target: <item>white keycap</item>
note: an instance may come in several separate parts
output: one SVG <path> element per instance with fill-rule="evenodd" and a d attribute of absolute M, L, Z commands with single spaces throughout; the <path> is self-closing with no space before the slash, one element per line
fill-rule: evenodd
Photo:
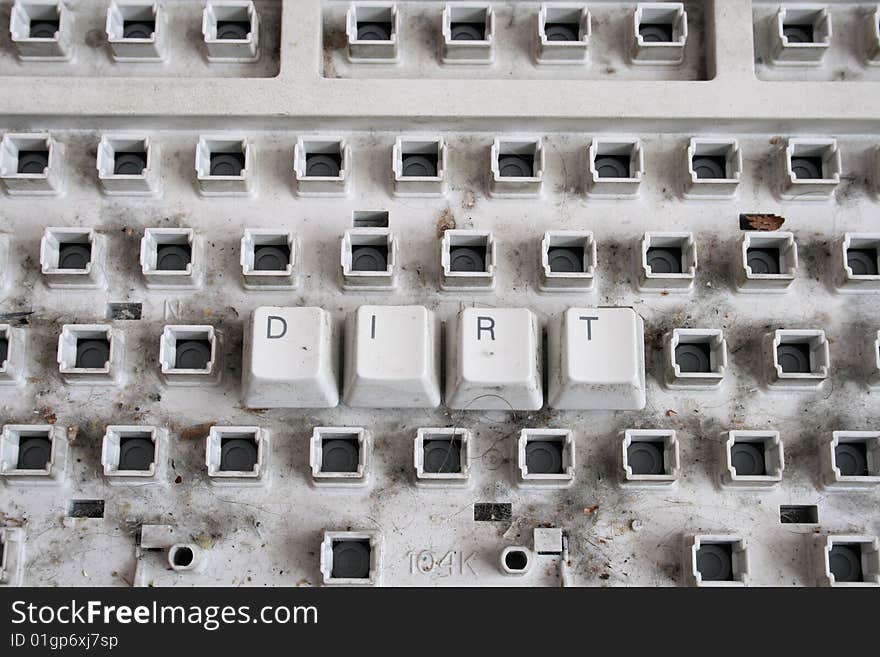
<path fill-rule="evenodd" d="M 536 317 L 529 309 L 466 308 L 447 328 L 447 407 L 454 409 L 485 410 L 539 410 L 543 404 L 540 330 Z"/>
<path fill-rule="evenodd" d="M 567 410 L 641 410 L 646 406 L 645 385 L 644 332 L 642 319 L 630 308 L 571 308 L 551 324 L 548 334 L 548 403 L 552 408 Z"/>
<path fill-rule="evenodd" d="M 243 372 L 243 405 L 252 408 L 329 408 L 338 405 L 339 356 L 330 315 L 322 309 L 311 307 L 258 307 L 253 314 L 245 336 Z"/>
<path fill-rule="evenodd" d="M 388 408 L 432 408 L 439 406 L 441 398 L 439 377 L 440 367 L 439 329 L 434 313 L 421 306 L 360 306 L 349 318 L 346 329 L 343 396 L 346 404 L 353 407 Z"/>

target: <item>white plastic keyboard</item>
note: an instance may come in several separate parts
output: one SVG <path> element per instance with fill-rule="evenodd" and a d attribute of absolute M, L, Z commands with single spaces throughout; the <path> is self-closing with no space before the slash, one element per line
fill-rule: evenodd
<path fill-rule="evenodd" d="M 272 586 L 327 585 L 880 586 L 880 210 L 880 6 L 869 2 L 689 1 L 682 3 L 587 2 L 271 1 L 0 1 L 0 137 L 0 357 L 0 581 L 3 585 Z"/>

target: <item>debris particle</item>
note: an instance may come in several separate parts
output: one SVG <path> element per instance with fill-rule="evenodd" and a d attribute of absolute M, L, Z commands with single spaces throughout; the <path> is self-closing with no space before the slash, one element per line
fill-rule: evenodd
<path fill-rule="evenodd" d="M 523 520 L 524 519 L 517 517 L 511 524 L 508 528 L 501 536 L 507 540 L 514 540 L 518 539 L 521 534 L 520 527 Z"/>
<path fill-rule="evenodd" d="M 184 440 L 190 440 L 204 438 L 209 433 L 210 429 L 215 423 L 213 422 L 208 422 L 193 426 L 192 426 L 182 430 L 180 433 L 180 438 Z"/>
<path fill-rule="evenodd" d="M 599 508 L 598 504 L 592 506 L 586 507 L 583 511 L 585 515 L 592 515 L 596 512 L 597 512 Z"/>
<path fill-rule="evenodd" d="M 678 415 L 678 412 L 672 409 L 668 409 L 665 414 L 668 417 L 674 417 Z"/>
<path fill-rule="evenodd" d="M 29 317 L 34 314 L 34 311 L 24 311 L 20 312 L 0 313 L 0 321 L 11 324 L 15 326 L 25 326 L 29 324 Z"/>
<path fill-rule="evenodd" d="M 214 546 L 214 540 L 209 535 L 202 533 L 192 539 L 198 546 L 205 550 L 208 550 Z"/>
<path fill-rule="evenodd" d="M 775 231 L 780 229 L 786 218 L 777 215 L 756 213 L 751 214 L 746 213 L 740 215 L 740 230 L 770 231 Z"/>
<path fill-rule="evenodd" d="M 442 238 L 446 230 L 456 229 L 456 221 L 451 209 L 447 208 L 440 216 L 437 222 L 436 227 L 437 237 Z"/>
<path fill-rule="evenodd" d="M 177 484 L 181 484 L 183 480 L 181 476 L 179 475 L 175 478 L 174 483 Z"/>
<path fill-rule="evenodd" d="M 55 413 L 51 407 L 45 407 L 39 412 L 46 423 L 54 425 L 57 421 L 57 417 Z"/>

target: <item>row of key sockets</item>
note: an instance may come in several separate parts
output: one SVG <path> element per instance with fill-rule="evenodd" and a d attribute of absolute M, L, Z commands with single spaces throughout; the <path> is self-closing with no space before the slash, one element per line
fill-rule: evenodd
<path fill-rule="evenodd" d="M 67 428 L 57 425 L 5 425 L 0 434 L 0 479 L 12 486 L 62 485 L 68 468 L 70 444 Z M 115 486 L 168 484 L 169 437 L 166 428 L 141 425 L 109 425 L 102 439 L 101 464 L 106 482 Z M 716 482 L 723 490 L 766 491 L 780 485 L 785 464 L 783 445 L 777 430 L 735 430 L 723 433 L 718 441 Z M 209 484 L 224 487 L 268 487 L 271 477 L 269 431 L 257 426 L 211 426 L 205 440 L 205 462 Z M 372 468 L 372 434 L 362 427 L 315 427 L 309 443 L 309 482 L 318 489 L 359 490 L 370 484 Z M 662 492 L 680 484 L 681 463 L 678 438 L 674 430 L 623 430 L 616 439 L 616 477 L 620 487 Z M 574 435 L 570 429 L 523 429 L 518 438 L 513 480 L 517 488 L 543 490 L 566 487 L 574 483 L 577 470 Z M 831 533 L 811 535 L 811 561 L 816 584 L 832 586 L 880 586 L 880 542 L 874 535 Z M 866 490 L 880 485 L 880 431 L 836 431 L 819 443 L 819 484 L 824 491 Z M 413 483 L 424 489 L 470 486 L 474 437 L 469 429 L 453 428 L 418 428 L 413 444 Z M 683 535 L 683 583 L 698 586 L 740 586 L 750 583 L 748 543 L 740 534 Z M 383 537 L 379 530 L 324 531 L 320 554 L 323 584 L 374 585 L 381 583 Z M 526 576 L 538 554 L 567 556 L 563 529 L 554 528 L 535 529 L 533 546 L 505 546 L 500 555 L 500 572 L 512 576 Z M 3 552 L 0 583 L 18 585 L 22 578 L 25 535 L 20 528 L 0 528 L 0 548 Z M 209 548 L 189 543 L 168 543 L 165 547 L 170 568 L 180 574 L 205 571 Z M 811 525 L 819 523 L 817 506 L 780 506 L 780 521 Z M 104 500 L 72 501 L 70 518 L 102 518 Z M 154 528 L 143 527 L 145 543 Z M 633 532 L 640 528 L 633 519 Z"/>
<path fill-rule="evenodd" d="M 0 475 L 9 485 L 62 484 L 67 472 L 69 451 L 68 430 L 62 425 L 6 424 L 0 435 Z M 778 430 L 733 430 L 722 433 L 717 442 L 716 484 L 722 489 L 771 490 L 782 484 L 785 467 L 784 447 Z M 101 462 L 106 480 L 110 485 L 168 484 L 169 430 L 149 425 L 107 425 L 101 444 Z M 617 483 L 624 488 L 661 490 L 683 484 L 679 440 L 674 429 L 629 429 L 620 432 L 614 445 Z M 214 426 L 205 431 L 205 461 L 209 483 L 220 486 L 267 486 L 270 480 L 270 431 L 258 426 Z M 362 427 L 321 427 L 314 428 L 309 445 L 310 483 L 317 487 L 363 487 L 373 480 L 372 432 Z M 513 461 L 514 483 L 521 488 L 564 488 L 574 484 L 581 463 L 576 462 L 574 432 L 565 428 L 521 429 Z M 818 442 L 820 470 L 818 484 L 825 491 L 869 490 L 880 486 L 880 431 L 835 431 Z M 468 487 L 472 482 L 474 436 L 470 430 L 460 427 L 418 428 L 413 445 L 413 481 L 419 487 Z"/>
<path fill-rule="evenodd" d="M 16 0 L 11 12 L 10 29 L 13 44 L 22 60 L 70 60 L 74 53 L 72 14 L 63 3 L 52 0 Z M 626 53 L 632 64 L 681 65 L 688 38 L 688 19 L 684 4 L 676 2 L 637 3 L 632 12 Z M 168 20 L 160 2 L 142 0 L 125 2 L 115 1 L 108 7 L 105 31 L 111 54 L 116 61 L 161 62 L 166 56 L 164 21 Z M 771 20 L 771 61 L 781 65 L 816 65 L 822 62 L 832 42 L 832 19 L 826 5 L 781 5 Z M 448 3 L 440 15 L 440 61 L 449 64 L 490 64 L 495 57 L 495 16 L 491 3 Z M 202 31 L 209 61 L 252 61 L 258 57 L 259 15 L 252 1 L 223 0 L 204 4 Z M 588 60 L 592 21 L 587 3 L 543 3 L 538 10 L 534 52 L 537 63 L 581 63 Z M 390 2 L 353 2 L 347 12 L 345 22 L 348 57 L 352 62 L 399 63 L 401 33 L 397 4 Z M 859 37 L 866 64 L 880 64 L 880 7 L 865 13 L 863 32 Z"/>
<path fill-rule="evenodd" d="M 782 200 L 822 200 L 831 198 L 843 177 L 841 154 L 835 138 L 789 138 L 778 149 L 772 185 Z M 9 195 L 59 195 L 65 191 L 64 145 L 47 133 L 7 133 L 0 144 L 0 179 Z M 97 148 L 97 179 L 104 193 L 113 196 L 160 196 L 161 182 L 159 143 L 143 136 L 103 135 Z M 693 138 L 682 148 L 676 184 L 684 198 L 723 199 L 735 197 L 743 175 L 743 156 L 736 138 Z M 596 137 L 584 148 L 583 187 L 587 197 L 624 199 L 637 197 L 645 174 L 644 153 L 641 139 L 622 137 Z M 245 138 L 226 136 L 200 137 L 195 152 L 195 169 L 199 192 L 205 196 L 248 196 L 256 194 L 256 147 Z M 354 178 L 350 145 L 343 139 L 319 137 L 299 138 L 293 150 L 293 185 L 298 196 L 347 196 Z M 545 183 L 545 149 L 541 138 L 511 137 L 496 138 L 489 149 L 488 194 L 501 198 L 538 197 Z M 441 196 L 447 191 L 447 146 L 443 137 L 399 137 L 393 145 L 390 170 L 394 194 L 401 196 Z M 875 149 L 872 170 L 865 177 L 880 189 L 880 149 Z"/>
<path fill-rule="evenodd" d="M 65 3 L 54 0 L 16 0 L 11 10 L 9 30 L 13 44 L 21 61 L 69 61 L 74 59 L 77 45 L 74 40 L 74 13 Z M 105 33 L 112 57 L 116 62 L 163 62 L 166 58 L 166 11 L 163 3 L 152 1 L 114 1 L 107 10 Z M 259 58 L 259 15 L 252 1 L 222 0 L 205 3 L 202 20 L 203 45 L 208 62 L 252 62 Z"/>
<path fill-rule="evenodd" d="M 75 227 L 46 227 L 39 246 L 39 263 L 47 287 L 62 289 L 105 289 L 108 283 L 105 268 L 107 237 L 94 229 Z M 145 286 L 151 289 L 182 290 L 202 288 L 208 262 L 203 235 L 190 228 L 146 228 L 140 243 L 140 265 Z M 633 244 L 632 273 L 634 287 L 641 293 L 686 294 L 694 289 L 698 271 L 697 241 L 691 232 L 648 231 Z M 734 288 L 742 293 L 785 293 L 795 283 L 799 266 L 797 242 L 792 231 L 742 231 L 731 265 Z M 596 293 L 600 271 L 596 241 L 591 231 L 551 230 L 535 241 L 539 291 L 550 293 Z M 388 291 L 396 289 L 402 266 L 396 237 L 390 227 L 363 227 L 346 229 L 340 242 L 340 270 L 343 291 Z M 240 243 L 241 282 L 245 289 L 255 291 L 291 291 L 299 286 L 301 265 L 300 240 L 294 232 L 281 229 L 246 229 Z M 496 287 L 497 245 L 493 230 L 447 229 L 440 242 L 440 290 L 451 291 L 490 292 Z M 829 283 L 841 293 L 880 293 L 880 232 L 876 233 L 846 233 L 833 243 Z M 0 233 L 0 290 L 10 278 L 9 239 Z M 388 225 L 388 212 L 355 212 L 355 223 Z"/>
<path fill-rule="evenodd" d="M 0 477 L 8 486 L 61 485 L 65 480 L 70 448 L 67 429 L 58 425 L 5 425 L 0 436 Z M 106 428 L 101 447 L 101 463 L 107 484 L 122 486 L 168 483 L 169 437 L 165 428 L 141 425 L 113 425 Z M 226 487 L 267 487 L 271 480 L 269 431 L 257 426 L 211 426 L 205 441 L 205 462 L 209 484 Z M 309 445 L 309 482 L 318 489 L 359 490 L 371 483 L 373 437 L 363 427 L 314 427 Z M 715 482 L 724 490 L 767 491 L 781 484 L 785 461 L 780 432 L 735 430 L 720 435 Z M 665 491 L 679 484 L 681 469 L 678 438 L 673 430 L 632 429 L 620 432 L 615 446 L 617 483 L 624 488 Z M 811 558 L 815 583 L 828 586 L 880 586 L 880 540 L 867 534 L 823 533 L 811 536 Z M 523 429 L 519 434 L 513 477 L 516 487 L 538 491 L 571 486 L 576 476 L 574 433 L 568 429 Z M 866 490 L 880 485 L 880 431 L 835 431 L 819 444 L 820 485 L 824 491 Z M 418 488 L 470 487 L 474 437 L 468 428 L 453 428 L 418 428 L 413 445 L 413 480 Z M 748 544 L 741 535 L 733 533 L 683 535 L 683 584 L 700 586 L 740 586 L 750 583 Z M 378 530 L 325 531 L 319 555 L 324 585 L 377 585 L 381 580 L 383 537 Z M 499 569 L 504 575 L 525 576 L 538 554 L 565 555 L 564 529 L 535 529 L 533 546 L 510 545 L 501 551 Z M 0 584 L 19 584 L 22 577 L 25 534 L 18 528 L 0 528 L 0 548 L 3 552 Z M 191 543 L 168 543 L 165 547 L 170 568 L 181 574 L 206 570 L 208 549 Z M 780 522 L 818 524 L 818 506 L 781 506 Z M 72 501 L 70 518 L 103 518 L 104 500 Z M 153 527 L 143 527 L 144 534 L 151 534 Z"/>
<path fill-rule="evenodd" d="M 688 35 L 688 16 L 683 3 L 673 2 L 636 3 L 630 15 L 625 47 L 627 58 L 631 64 L 677 66 L 684 61 Z M 832 18 L 827 5 L 818 4 L 779 5 L 769 22 L 770 42 L 770 63 L 785 66 L 816 66 L 822 63 L 832 43 Z M 537 13 L 533 53 L 537 64 L 579 64 L 588 60 L 592 25 L 592 17 L 587 3 L 565 2 L 541 3 Z M 442 35 L 439 60 L 445 64 L 491 64 L 495 57 L 495 16 L 491 3 L 449 3 L 443 10 L 440 27 Z M 399 45 L 401 38 L 396 4 L 387 2 L 354 2 L 346 14 L 347 57 L 353 62 L 398 64 L 402 57 Z M 864 13 L 857 39 L 863 62 L 868 65 L 880 65 L 880 7 L 874 5 Z M 602 29 L 609 29 L 606 21 Z"/>

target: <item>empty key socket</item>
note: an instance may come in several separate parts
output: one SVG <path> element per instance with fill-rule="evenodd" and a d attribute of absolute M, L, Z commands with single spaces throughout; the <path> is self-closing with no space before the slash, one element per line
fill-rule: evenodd
<path fill-rule="evenodd" d="M 123 383 L 125 346 L 123 332 L 108 325 L 93 324 L 89 325 L 79 325 L 65 324 L 62 328 L 58 343 L 57 358 L 61 378 L 67 385 L 118 385 Z"/>
<path fill-rule="evenodd" d="M 164 476 L 167 445 L 167 430 L 153 426 L 127 425 L 108 425 L 102 441 L 101 462 L 104 475 L 110 485 L 127 486 L 141 484 L 161 483 Z"/>
<path fill-rule="evenodd" d="M 198 289 L 203 284 L 204 272 L 203 238 L 189 228 L 147 228 L 141 241 L 140 262 L 146 288 L 157 289 Z"/>
<path fill-rule="evenodd" d="M 397 7 L 395 3 L 385 2 L 352 2 L 346 14 L 346 33 L 348 45 L 348 59 L 353 62 L 378 63 L 394 63 L 398 62 L 399 28 Z"/>
<path fill-rule="evenodd" d="M 441 61 L 446 64 L 491 64 L 494 59 L 495 17 L 492 6 L 487 3 L 447 3 L 442 14 L 442 24 Z"/>
<path fill-rule="evenodd" d="M 800 389 L 821 387 L 829 375 L 830 365 L 830 352 L 824 330 L 777 330 L 766 335 L 764 339 L 766 361 L 769 367 L 768 382 L 771 387 L 778 388 Z"/>
<path fill-rule="evenodd" d="M 10 13 L 10 27 L 11 39 L 20 59 L 27 61 L 65 61 L 71 59 L 74 53 L 73 36 L 73 14 L 64 3 L 53 0 L 16 0 Z"/>
<path fill-rule="evenodd" d="M 552 2 L 542 4 L 539 11 L 536 45 L 536 61 L 541 64 L 583 64 L 588 58 L 591 29 L 591 15 L 586 4 L 577 4 Z"/>
<path fill-rule="evenodd" d="M 636 198 L 645 172 L 643 147 L 640 140 L 620 138 L 617 139 L 593 139 L 587 151 L 587 170 L 586 193 L 589 197 L 615 199 Z"/>
<path fill-rule="evenodd" d="M 240 244 L 240 262 L 242 269 L 243 287 L 250 290 L 289 290 L 297 287 L 300 256 L 299 239 L 291 232 L 272 229 L 246 229 Z"/>
<path fill-rule="evenodd" d="M 620 433 L 620 465 L 621 485 L 630 488 L 648 488 L 667 487 L 676 483 L 680 474 L 680 452 L 676 432 L 672 430 L 638 430 L 630 429 Z"/>
<path fill-rule="evenodd" d="M 833 261 L 835 265 L 838 290 L 843 293 L 880 293 L 880 233 L 847 233 L 834 244 Z"/>
<path fill-rule="evenodd" d="M 0 324 L 0 386 L 17 386 L 23 383 L 25 379 L 27 362 L 26 355 L 27 344 L 24 330 L 7 324 Z"/>
<path fill-rule="evenodd" d="M 880 432 L 864 431 L 834 431 L 830 439 L 820 443 L 820 464 L 822 485 L 829 490 L 858 490 L 871 489 L 880 486 Z"/>
<path fill-rule="evenodd" d="M 419 428 L 414 443 L 414 456 L 415 482 L 417 486 L 434 487 L 462 487 L 469 485 L 470 463 L 472 436 L 469 430 L 461 428 Z"/>
<path fill-rule="evenodd" d="M 880 540 L 876 536 L 848 534 L 826 534 L 813 537 L 813 552 L 817 584 L 821 586 L 840 587 L 880 587 Z"/>
<path fill-rule="evenodd" d="M 350 148 L 345 140 L 320 138 L 298 138 L 294 150 L 294 171 L 296 186 L 296 193 L 301 196 L 343 196 L 348 194 L 351 180 L 351 155 Z"/>
<path fill-rule="evenodd" d="M 254 426 L 211 426 L 206 442 L 206 464 L 209 483 L 216 486 L 265 486 L 268 481 L 269 437 L 268 430 Z"/>
<path fill-rule="evenodd" d="M 60 195 L 64 190 L 65 184 L 63 167 L 64 145 L 45 133 L 7 133 L 0 143 L 0 177 L 9 195 Z"/>
<path fill-rule="evenodd" d="M 68 445 L 67 428 L 56 425 L 16 425 L 10 424 L 4 426 L 0 438 L 0 477 L 9 485 L 58 485 L 63 483 L 67 466 Z"/>
<path fill-rule="evenodd" d="M 324 586 L 377 586 L 381 584 L 381 576 L 383 557 L 383 540 L 380 532 L 371 530 L 361 531 L 325 531 L 320 550 L 320 569 Z"/>
<path fill-rule="evenodd" d="M 768 490 L 777 486 L 781 482 L 785 465 L 783 445 L 778 431 L 768 431 L 732 430 L 722 435 L 719 457 L 719 473 L 722 487 L 745 488 L 760 490 Z"/>
<path fill-rule="evenodd" d="M 159 3 L 152 0 L 131 0 L 120 2 L 114 0 L 108 9 L 106 18 L 105 31 L 113 59 L 118 62 L 158 62 L 164 60 L 167 25 L 165 10 Z"/>
<path fill-rule="evenodd" d="M 685 537 L 683 572 L 686 585 L 701 587 L 735 587 L 747 585 L 749 580 L 749 557 L 746 542 L 741 536 L 720 534 L 716 535 L 698 535 Z"/>
<path fill-rule="evenodd" d="M 654 2 L 652 3 L 638 3 L 632 17 L 630 40 L 630 59 L 633 64 L 666 65 L 678 65 L 684 61 L 685 49 L 688 37 L 688 26 L 687 15 L 683 3 L 673 2 Z"/>
<path fill-rule="evenodd" d="M 782 198 L 790 200 L 826 200 L 830 198 L 840 183 L 842 168 L 840 151 L 836 139 L 819 139 L 793 138 L 788 140 L 780 151 L 779 162 Z"/>
<path fill-rule="evenodd" d="M 370 432 L 361 427 L 315 427 L 310 440 L 310 457 L 311 483 L 317 487 L 354 486 L 363 486 L 369 482 L 372 445 Z"/>
<path fill-rule="evenodd" d="M 678 292 L 686 293 L 693 289 L 698 265 L 696 243 L 692 233 L 684 232 L 646 232 L 641 241 L 637 253 L 638 289 L 643 292 L 655 291 Z"/>
<path fill-rule="evenodd" d="M 91 229 L 49 227 L 44 230 L 40 245 L 40 261 L 42 273 L 49 288 L 76 289 L 97 289 L 105 287 L 106 283 L 104 271 L 104 238 Z"/>
<path fill-rule="evenodd" d="M 523 429 L 520 434 L 517 449 L 517 459 L 515 463 L 515 473 L 518 486 L 526 488 L 552 488 L 567 487 L 573 483 L 575 476 L 575 447 L 573 431 L 566 429 Z"/>
<path fill-rule="evenodd" d="M 216 196 L 223 197 L 248 195 L 253 192 L 254 168 L 254 149 L 246 139 L 220 139 L 201 137 L 197 146 L 195 158 L 195 167 L 199 189 L 203 196 Z"/>
<path fill-rule="evenodd" d="M 165 325 L 160 341 L 159 360 L 161 377 L 168 386 L 186 386 L 215 385 L 219 383 L 222 372 L 220 335 L 211 325 Z"/>
<path fill-rule="evenodd" d="M 539 196 L 542 190 L 544 171 L 544 152 L 542 140 L 520 139 L 495 139 L 490 152 L 490 169 L 491 173 L 489 191 L 491 196 L 502 198 L 529 197 Z"/>
<path fill-rule="evenodd" d="M 447 148 L 442 138 L 420 140 L 397 138 L 392 151 L 392 164 L 394 180 L 394 193 L 398 196 L 440 196 L 446 192 L 446 170 Z"/>
<path fill-rule="evenodd" d="M 341 269 L 344 290 L 375 291 L 393 290 L 396 286 L 397 272 L 397 256 L 398 246 L 393 234 L 389 228 L 354 228 L 345 231 L 341 244 Z"/>
<path fill-rule="evenodd" d="M 492 231 L 453 229 L 444 232 L 441 242 L 441 256 L 442 274 L 440 286 L 444 291 L 491 291 L 495 288 L 496 246 Z"/>
<path fill-rule="evenodd" d="M 688 198 L 711 199 L 723 199 L 735 197 L 742 175 L 742 155 L 737 141 L 729 139 L 692 138 L 685 150 L 684 181 L 684 196 Z"/>
<path fill-rule="evenodd" d="M 666 378 L 666 384 L 669 388 L 714 389 L 721 385 L 727 370 L 727 345 L 721 329 L 675 329 L 664 336 L 664 367 Z"/>
<path fill-rule="evenodd" d="M 248 0 L 215 0 L 207 3 L 203 12 L 202 29 L 207 58 L 211 62 L 256 62 L 259 58 L 259 37 L 260 27 L 259 16 L 252 1 Z"/>
<path fill-rule="evenodd" d="M 776 65 L 799 66 L 820 65 L 830 47 L 832 38 L 832 19 L 827 7 L 821 5 L 796 4 L 788 6 L 781 6 L 771 21 L 771 62 Z"/>
<path fill-rule="evenodd" d="M 160 153 L 159 145 L 148 138 L 104 135 L 99 143 L 96 165 L 100 184 L 105 194 L 109 195 L 152 196 L 158 195 L 161 190 L 159 169 Z"/>
<path fill-rule="evenodd" d="M 746 231 L 739 242 L 739 256 L 736 260 L 735 279 L 738 290 L 742 292 L 769 293 L 782 293 L 789 289 L 796 276 L 798 265 L 798 253 L 796 241 L 792 233 L 783 231 L 777 232 Z"/>
<path fill-rule="evenodd" d="M 546 231 L 539 245 L 540 251 L 539 289 L 544 292 L 594 292 L 596 288 L 595 272 L 597 261 L 597 247 L 592 231 Z"/>

